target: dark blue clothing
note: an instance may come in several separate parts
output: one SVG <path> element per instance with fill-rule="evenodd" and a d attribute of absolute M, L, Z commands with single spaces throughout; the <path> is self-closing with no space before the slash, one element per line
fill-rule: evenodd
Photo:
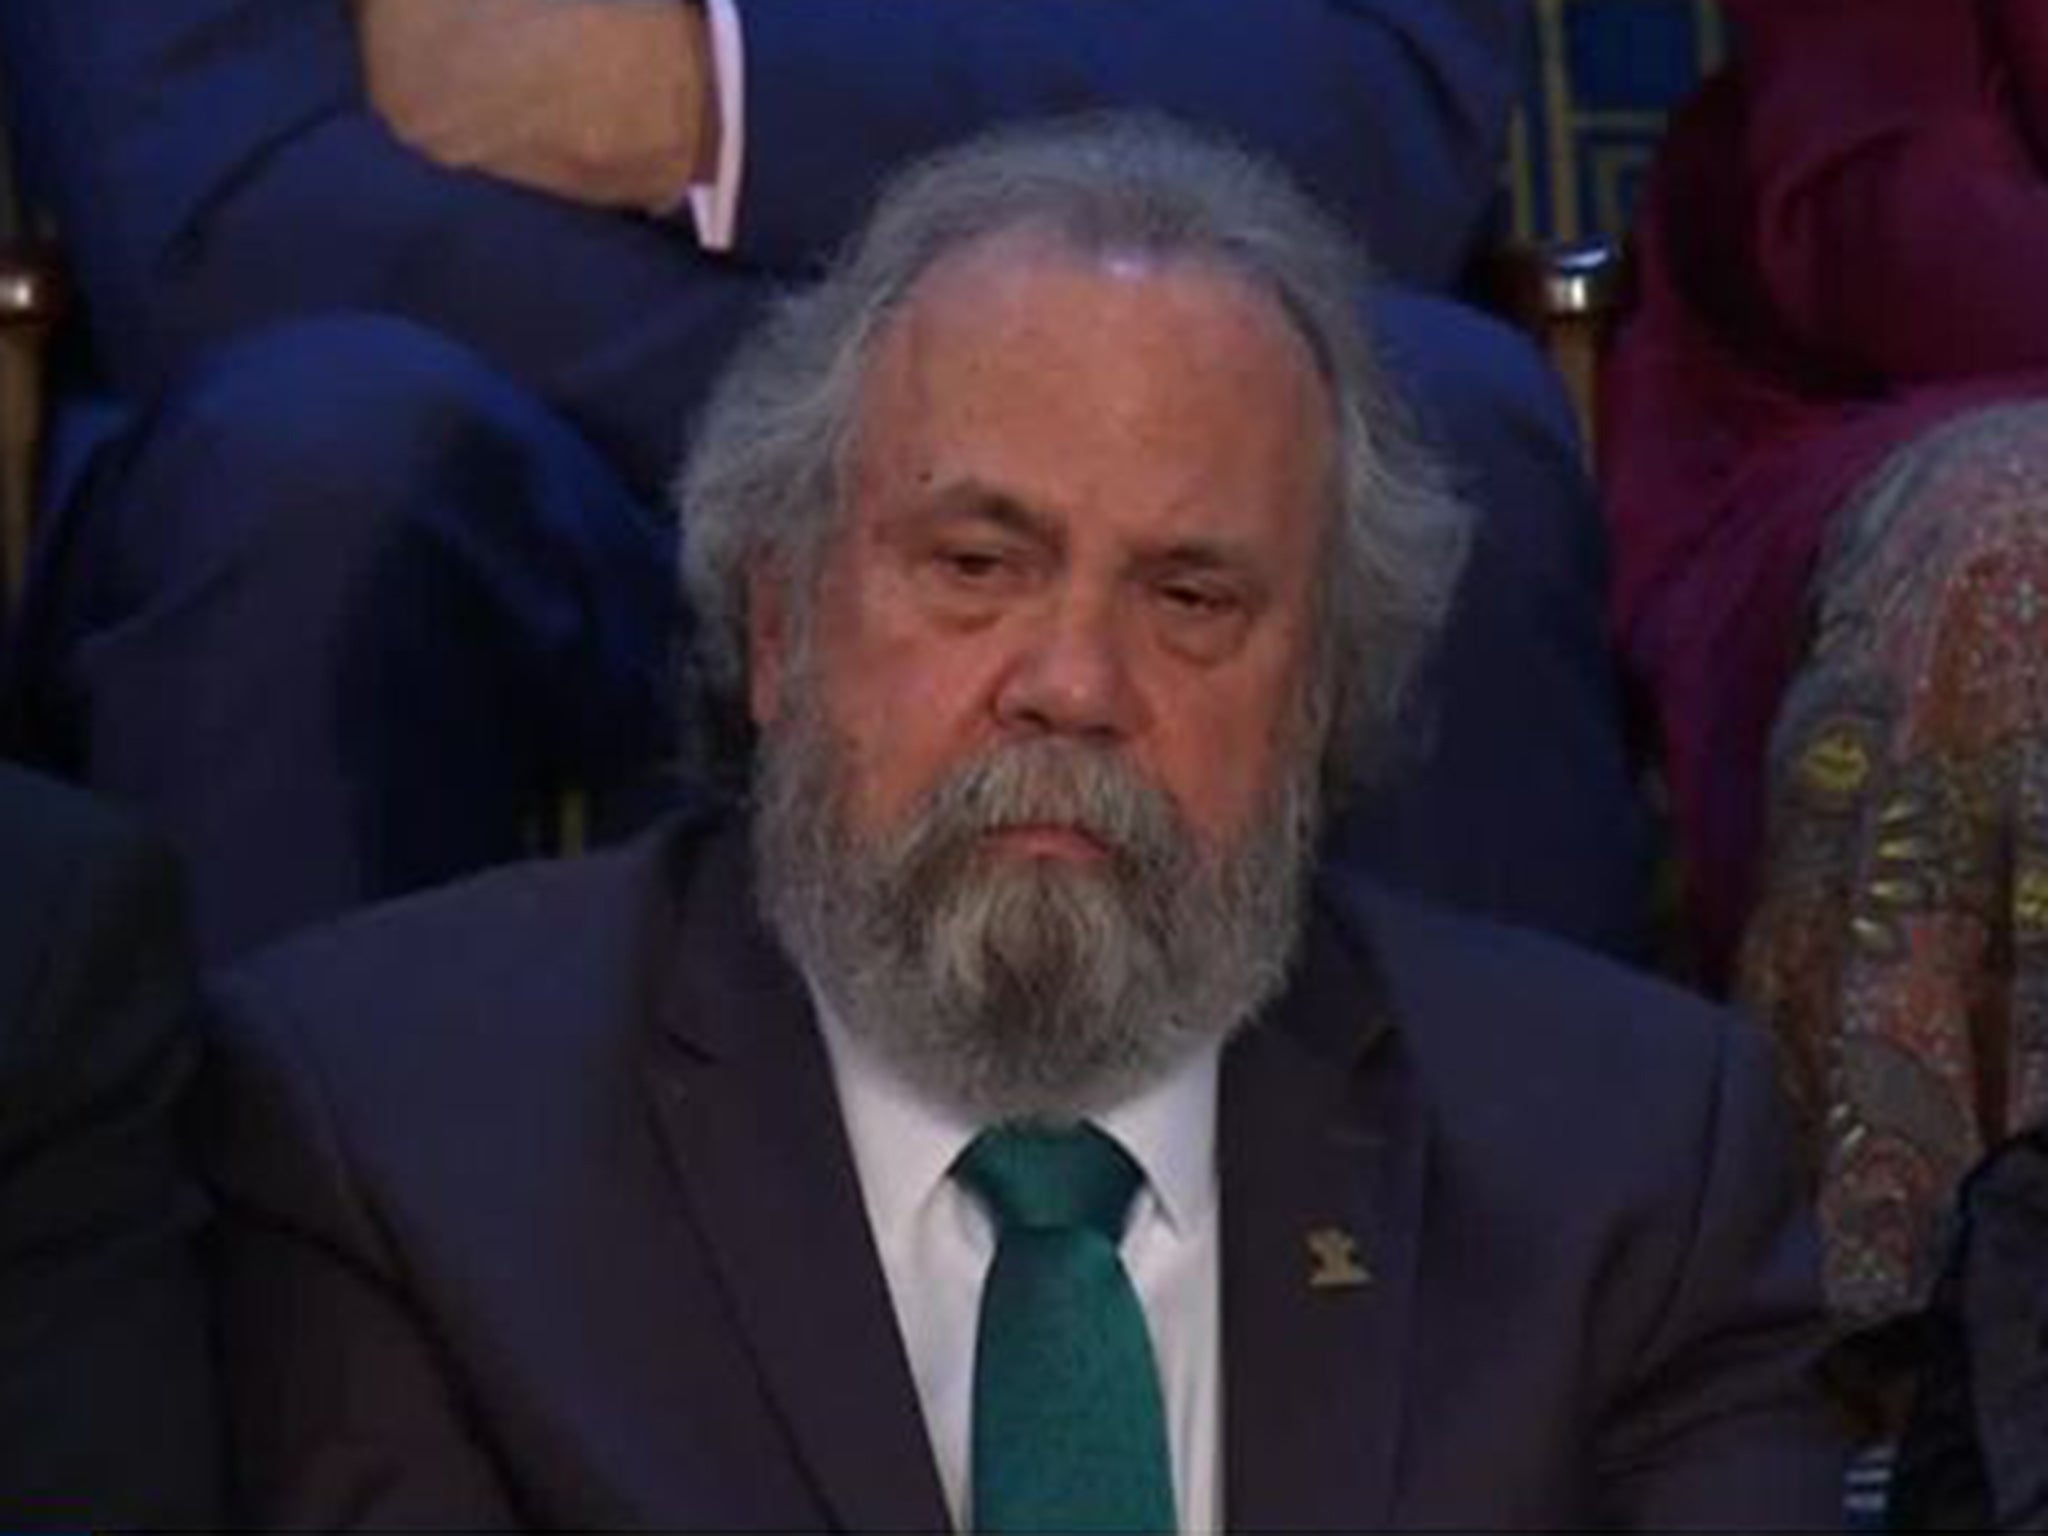
<path fill-rule="evenodd" d="M 1983 1158 L 1962 1186 L 1954 1244 L 1927 1310 L 1911 1323 L 1916 1390 L 1901 1442 L 1887 1510 L 1891 1529 L 1914 1531 L 2039 1531 L 2048 1528 L 2048 1124 L 2033 1126 L 2003 1142 Z"/>
<path fill-rule="evenodd" d="M 41 741 L 101 788 L 145 806 L 193 859 L 203 939 L 216 952 L 330 912 L 512 856 L 547 829 L 529 825 L 559 784 L 576 781 L 615 816 L 645 811 L 672 751 L 675 679 L 664 663 L 677 615 L 670 531 L 566 422 L 467 351 L 411 323 L 375 316 L 326 316 L 225 345 L 134 432 L 102 452 L 30 598 L 25 641 L 47 657 Z"/>
<path fill-rule="evenodd" d="M 776 285 L 811 272 L 854 223 L 872 187 L 908 156 L 995 123 L 1089 105 L 1152 105 L 1222 128 L 1275 155 L 1366 234 L 1388 277 L 1379 322 L 1424 421 L 1467 471 L 1486 524 L 1440 669 L 1418 765 L 1344 839 L 1397 881 L 1627 953 L 1642 941 L 1644 838 L 1599 619 L 1604 574 L 1597 520 L 1560 395 L 1524 341 L 1467 310 L 1416 293 L 1452 285 L 1484 216 L 1527 19 L 1515 0 L 986 0 L 752 0 L 746 4 L 748 165 L 736 251 L 707 256 L 682 226 L 588 210 L 431 165 L 395 143 L 365 104 L 345 0 L 9 0 L 0 17 L 28 150 L 75 254 L 98 358 L 129 423 L 53 519 L 18 640 L 10 712 L 46 761 L 148 806 L 190 858 L 202 941 L 217 954 L 347 906 L 519 853 L 559 782 L 590 786 L 600 828 L 633 823 L 658 792 L 674 715 L 679 635 L 664 498 L 688 421 L 733 340 Z"/>
<path fill-rule="evenodd" d="M 617 852 L 499 871 L 307 934 L 253 961 L 223 991 L 209 1165 L 223 1199 L 223 1345 L 250 1521 L 265 1527 L 823 1529 L 946 1530 L 946 1512 L 806 987 L 757 920 L 743 836 L 700 824 L 671 827 Z M 1839 1520 L 1840 1452 L 1810 1368 L 1824 1336 L 1815 1241 L 1760 1033 L 1680 993 L 1536 936 L 1428 912 L 1333 876 L 1321 890 L 1288 991 L 1224 1052 L 1218 1110 L 1224 1518 L 1230 1530 L 1825 1529 Z M 1332 1227 L 1355 1240 L 1366 1283 L 1320 1290 L 1309 1235 Z"/>
<path fill-rule="evenodd" d="M 1094 0 L 910 0 L 881 10 L 863 0 L 744 0 L 748 166 L 733 258 L 705 257 L 686 228 L 588 210 L 428 163 L 394 141 L 366 103 L 347 0 L 9 0 L 0 28 L 29 168 L 52 200 L 91 312 L 99 352 L 121 394 L 142 401 L 186 373 L 195 356 L 231 337 L 321 311 L 373 311 L 408 317 L 468 347 L 568 416 L 648 495 L 666 485 L 705 379 L 767 277 L 812 271 L 855 225 L 880 178 L 909 158 L 995 124 L 1094 105 L 1148 105 L 1230 133 L 1286 163 L 1365 234 L 1390 279 L 1439 291 L 1455 282 L 1488 207 L 1529 21 L 1518 0 Z"/>
<path fill-rule="evenodd" d="M 174 866 L 159 845 L 87 797 L 0 765 L 0 1529 L 206 1528 L 220 1518 L 221 1442 L 209 1312 L 199 1270 L 199 1239 L 206 1211 L 181 1130 L 198 1057 L 197 998 Z"/>

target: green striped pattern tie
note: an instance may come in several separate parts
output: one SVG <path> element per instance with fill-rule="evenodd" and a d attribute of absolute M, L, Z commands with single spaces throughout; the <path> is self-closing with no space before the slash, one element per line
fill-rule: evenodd
<path fill-rule="evenodd" d="M 983 1133 L 963 1154 L 955 1172 L 986 1206 L 999 1232 L 980 1307 L 972 1428 L 973 1528 L 979 1532 L 1157 1532 L 1175 1529 L 1174 1499 L 1160 1390 L 1144 1314 L 1117 1250 L 1141 1172 L 1115 1141 L 1091 1126 L 1068 1131 L 1005 1129 Z"/>

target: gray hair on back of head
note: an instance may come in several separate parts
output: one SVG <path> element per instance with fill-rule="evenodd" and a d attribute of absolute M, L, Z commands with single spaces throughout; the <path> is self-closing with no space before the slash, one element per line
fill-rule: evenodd
<path fill-rule="evenodd" d="M 1365 253 L 1279 170 L 1237 148 L 1155 115 L 1110 114 L 1063 119 L 986 135 L 912 165 L 885 187 L 866 225 L 818 283 L 785 297 L 738 351 L 704 409 L 678 488 L 685 595 L 696 617 L 697 685 L 728 701 L 744 694 L 749 574 L 764 564 L 787 583 L 788 620 L 803 634 L 814 576 L 844 504 L 861 388 L 879 338 L 925 274 L 946 257 L 1002 233 L 1041 232 L 1080 255 L 1185 260 L 1209 265 L 1273 300 L 1309 347 L 1330 399 L 1335 450 L 1328 535 L 1319 596 L 1320 653 L 1309 690 L 1313 716 L 1325 729 L 1323 784 L 1333 795 L 1365 778 L 1393 744 L 1394 722 L 1421 661 L 1443 624 L 1469 541 L 1470 517 L 1389 386 L 1365 325 Z"/>

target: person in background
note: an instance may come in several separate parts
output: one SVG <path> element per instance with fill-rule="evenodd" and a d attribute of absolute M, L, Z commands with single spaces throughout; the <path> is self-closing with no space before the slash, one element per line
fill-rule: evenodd
<path fill-rule="evenodd" d="M 1927 6 L 1908 0 L 1730 0 L 1739 44 L 1731 67 L 1673 122 L 1641 220 L 1640 305 L 1621 333 L 1606 377 L 1606 475 L 1617 561 L 1616 622 L 1625 657 L 1656 699 L 1697 919 L 1741 999 L 1774 1029 L 1813 1150 L 1832 1304 L 1844 1329 L 1866 1341 L 1879 1423 L 1894 1425 L 1911 1362 L 1909 1321 L 1929 1297 L 1952 1192 L 1983 1150 L 2048 1112 L 2048 412 L 2048 291 L 2039 279 L 2048 221 L 2048 8 L 2022 0 Z"/>
<path fill-rule="evenodd" d="M 568 784 L 599 840 L 638 823 L 668 797 L 680 615 L 669 579 L 675 533 L 661 507 L 687 424 L 736 334 L 772 292 L 814 275 L 890 167 L 982 127 L 1087 107 L 1146 106 L 1227 132 L 1281 159 L 1373 241 L 1381 266 L 1374 327 L 1486 516 L 1439 672 L 1416 707 L 1417 762 L 1345 842 L 1406 883 L 1625 954 L 1643 948 L 1645 839 L 1599 619 L 1601 533 L 1560 391 L 1525 340 L 1450 299 L 1483 228 L 1529 29 L 1525 0 L 1046 0 L 778 3 L 774 0 L 15 0 L 0 18 L 26 162 L 52 203 L 79 281 L 108 423 L 93 454 L 74 411 L 62 461 L 85 464 L 43 542 L 9 691 L 16 738 L 55 768 L 147 806 L 188 855 L 203 946 L 223 955 L 307 920 L 527 850 Z"/>
<path fill-rule="evenodd" d="M 207 1528 L 220 1518 L 221 1443 L 207 1304 L 197 1252 L 207 1206 L 191 1167 L 183 1115 L 198 1056 L 197 997 L 174 863 L 127 819 L 73 790 L 0 764 L 0 1526 L 13 1530 L 76 1528 Z"/>
<path fill-rule="evenodd" d="M 1451 603 L 1471 519 L 1409 432 L 1355 315 L 1359 257 L 1307 199 L 1262 162 L 1158 121 L 1092 120 L 974 142 L 905 174 L 827 280 L 772 314 L 708 407 L 679 495 L 704 682 L 759 735 L 748 803 L 676 820 L 617 850 L 496 871 L 287 941 L 223 984 L 209 1167 L 222 1201 L 224 1351 L 240 1465 L 256 1525 L 944 1530 L 1823 1528 L 1840 1518 L 1839 1446 L 1811 1370 L 1823 1334 L 1815 1250 L 1761 1036 L 1692 997 L 1551 940 L 1403 903 L 1317 855 L 1324 808 L 1407 728 L 1402 696 Z"/>

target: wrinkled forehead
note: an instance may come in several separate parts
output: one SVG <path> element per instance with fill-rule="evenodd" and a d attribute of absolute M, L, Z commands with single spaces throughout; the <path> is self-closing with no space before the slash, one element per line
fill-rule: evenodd
<path fill-rule="evenodd" d="M 1080 250 L 1055 235 L 1029 229 L 988 237 L 952 253 L 926 271 L 874 339 L 853 418 L 854 480 L 888 462 L 904 475 L 934 475 L 965 463 L 982 463 L 1059 498 L 1112 474 L 1126 489 L 1168 491 L 1156 481 L 1182 478 L 1192 505 L 1203 473 L 1236 476 L 1236 492 L 1260 505 L 1304 498 L 1321 510 L 1330 497 L 1334 431 L 1332 398 L 1309 345 L 1279 302 L 1233 269 L 1206 257 L 1119 250 Z"/>
<path fill-rule="evenodd" d="M 1219 252 L 1202 248 L 1162 249 L 1113 240 L 1085 243 L 1051 223 L 1027 222 L 975 237 L 939 255 L 914 278 L 882 323 L 869 348 L 869 368 L 912 338 L 940 332 L 992 349 L 1025 334 L 1085 338 L 1085 318 L 1097 304 L 1151 310 L 1163 324 L 1199 329 L 1210 341 L 1286 355 L 1289 367 L 1318 382 L 1317 403 L 1328 409 L 1327 371 L 1309 329 L 1298 321 L 1277 290 Z"/>

